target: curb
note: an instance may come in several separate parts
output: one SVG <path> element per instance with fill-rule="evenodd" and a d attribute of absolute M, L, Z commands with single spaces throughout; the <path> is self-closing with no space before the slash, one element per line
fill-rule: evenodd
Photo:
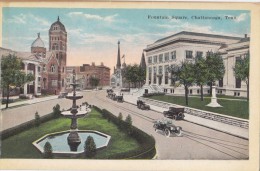
<path fill-rule="evenodd" d="M 221 132 L 234 136 L 242 139 L 249 140 L 249 138 L 235 134 L 231 133 L 230 132 L 221 130 L 207 126 L 196 122 L 191 121 L 184 119 L 183 121 L 189 122 L 194 124 L 202 126 L 207 128 Z M 153 109 L 149 109 L 158 113 L 162 113 L 159 111 L 157 111 Z M 131 102 L 125 101 L 124 102 L 135 105 L 136 107 L 136 105 Z"/>

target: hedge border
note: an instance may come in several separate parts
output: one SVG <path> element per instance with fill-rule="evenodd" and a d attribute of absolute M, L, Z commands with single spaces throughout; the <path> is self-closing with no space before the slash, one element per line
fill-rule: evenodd
<path fill-rule="evenodd" d="M 152 159 L 156 154 L 155 140 L 154 137 L 151 136 L 139 129 L 133 126 L 132 127 L 132 133 L 128 136 L 130 136 L 138 141 L 138 142 L 141 146 L 137 149 L 122 153 L 115 154 L 109 157 L 109 159 Z M 120 120 L 114 115 L 110 112 L 105 109 L 102 110 L 96 106 L 94 106 L 95 109 L 101 113 L 103 117 L 112 122 L 120 128 L 118 129 L 122 129 L 122 131 L 127 132 L 126 128 L 127 128 L 128 125 L 129 124 L 122 120 Z"/>
<path fill-rule="evenodd" d="M 4 130 L 0 132 L 0 136 L 1 140 L 3 140 L 12 136 L 20 133 L 27 130 L 32 128 L 35 127 L 35 119 L 33 119 L 31 120 L 26 122 L 11 128 Z M 57 118 L 53 113 L 53 112 L 46 115 L 40 117 L 40 119 L 41 123 L 44 123 Z"/>

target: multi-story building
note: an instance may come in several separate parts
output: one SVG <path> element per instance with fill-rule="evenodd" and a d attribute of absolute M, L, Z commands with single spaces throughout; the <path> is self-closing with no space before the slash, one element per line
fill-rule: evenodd
<path fill-rule="evenodd" d="M 197 56 L 205 57 L 211 53 L 220 53 L 224 61 L 225 69 L 225 73 L 223 79 L 219 80 L 216 84 L 217 84 L 218 93 L 229 95 L 240 96 L 246 96 L 246 86 L 245 82 L 235 78 L 233 69 L 236 62 L 249 52 L 249 44 L 250 40 L 245 34 L 245 37 L 239 37 L 200 33 L 190 32 L 183 31 L 173 35 L 158 40 L 152 44 L 148 45 L 144 50 L 146 53 L 147 66 L 146 73 L 146 92 L 150 88 L 151 91 L 163 91 L 167 93 L 178 94 L 184 94 L 184 87 L 174 87 L 172 84 L 171 76 L 167 69 L 171 66 L 180 64 L 183 61 L 194 61 Z M 189 94 L 200 94 L 200 88 L 195 85 L 189 88 Z M 204 93 L 209 93 L 209 87 L 205 86 Z"/>
<path fill-rule="evenodd" d="M 58 16 L 57 21 L 52 24 L 49 30 L 49 51 L 47 51 L 44 43 L 40 36 L 39 32 L 36 40 L 32 43 L 30 52 L 21 52 L 13 50 L 8 49 L 0 48 L 0 54 L 5 56 L 9 54 L 13 54 L 22 60 L 23 66 L 24 71 L 26 74 L 31 73 L 35 76 L 35 81 L 28 83 L 26 83 L 19 93 L 24 95 L 31 94 L 36 95 L 34 96 L 40 95 L 43 93 L 54 94 L 58 94 L 62 91 L 65 91 L 66 66 L 67 50 L 67 33 L 64 25 L 60 21 Z"/>
<path fill-rule="evenodd" d="M 90 78 L 92 77 L 97 78 L 99 79 L 99 83 L 98 86 L 102 87 L 111 85 L 110 84 L 110 68 L 105 66 L 104 65 L 102 61 L 101 65 L 95 65 L 94 61 L 91 65 L 89 64 L 84 64 L 81 66 L 67 66 L 67 84 L 71 83 L 72 75 L 73 70 L 75 70 L 76 76 L 76 80 L 79 85 L 80 89 L 88 89 L 93 88 L 90 83 Z"/>

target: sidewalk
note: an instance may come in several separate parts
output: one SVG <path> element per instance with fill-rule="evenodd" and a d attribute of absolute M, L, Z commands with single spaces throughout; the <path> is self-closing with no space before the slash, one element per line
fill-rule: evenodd
<path fill-rule="evenodd" d="M 230 125 L 203 118 L 195 116 L 185 113 L 185 118 L 184 120 L 200 125 L 213 129 L 233 135 L 241 138 L 248 139 L 249 137 L 249 133 L 248 129 L 246 129 Z M 138 97 L 133 95 L 125 95 L 124 97 L 124 101 L 132 104 L 136 105 L 136 100 L 137 102 Z M 149 104 L 152 111 L 153 110 L 162 113 L 162 112 L 167 110 L 167 108 L 164 108 Z"/>
<path fill-rule="evenodd" d="M 43 97 L 39 98 L 35 98 L 21 101 L 10 103 L 9 102 L 8 107 L 12 107 L 17 106 L 24 105 L 37 103 L 50 100 L 55 99 L 59 98 L 58 97 L 58 95 L 54 95 L 52 96 Z M 1 109 L 5 109 L 6 105 L 7 104 L 1 104 Z"/>

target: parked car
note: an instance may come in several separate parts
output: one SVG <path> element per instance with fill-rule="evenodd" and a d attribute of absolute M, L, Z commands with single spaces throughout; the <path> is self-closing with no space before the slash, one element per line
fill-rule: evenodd
<path fill-rule="evenodd" d="M 170 137 L 172 135 L 181 136 L 182 134 L 182 127 L 178 126 L 175 126 L 172 122 L 171 120 L 157 120 L 156 122 L 155 120 L 153 127 L 154 127 L 156 132 L 159 130 L 163 131 L 165 135 L 165 136 Z"/>
<path fill-rule="evenodd" d="M 137 100 L 137 106 L 139 109 L 146 110 L 150 110 L 150 106 L 146 104 L 144 104 L 146 103 L 141 100 Z"/>
<path fill-rule="evenodd" d="M 116 94 L 115 92 L 113 96 L 113 100 L 114 100 L 118 102 L 123 102 L 124 101 L 123 98 L 123 94 L 118 92 Z"/>
<path fill-rule="evenodd" d="M 180 120 L 184 119 L 185 115 L 184 114 L 184 108 L 180 107 L 169 107 L 169 110 L 168 111 L 164 111 L 163 114 L 165 117 L 170 118 L 176 120 Z"/>

